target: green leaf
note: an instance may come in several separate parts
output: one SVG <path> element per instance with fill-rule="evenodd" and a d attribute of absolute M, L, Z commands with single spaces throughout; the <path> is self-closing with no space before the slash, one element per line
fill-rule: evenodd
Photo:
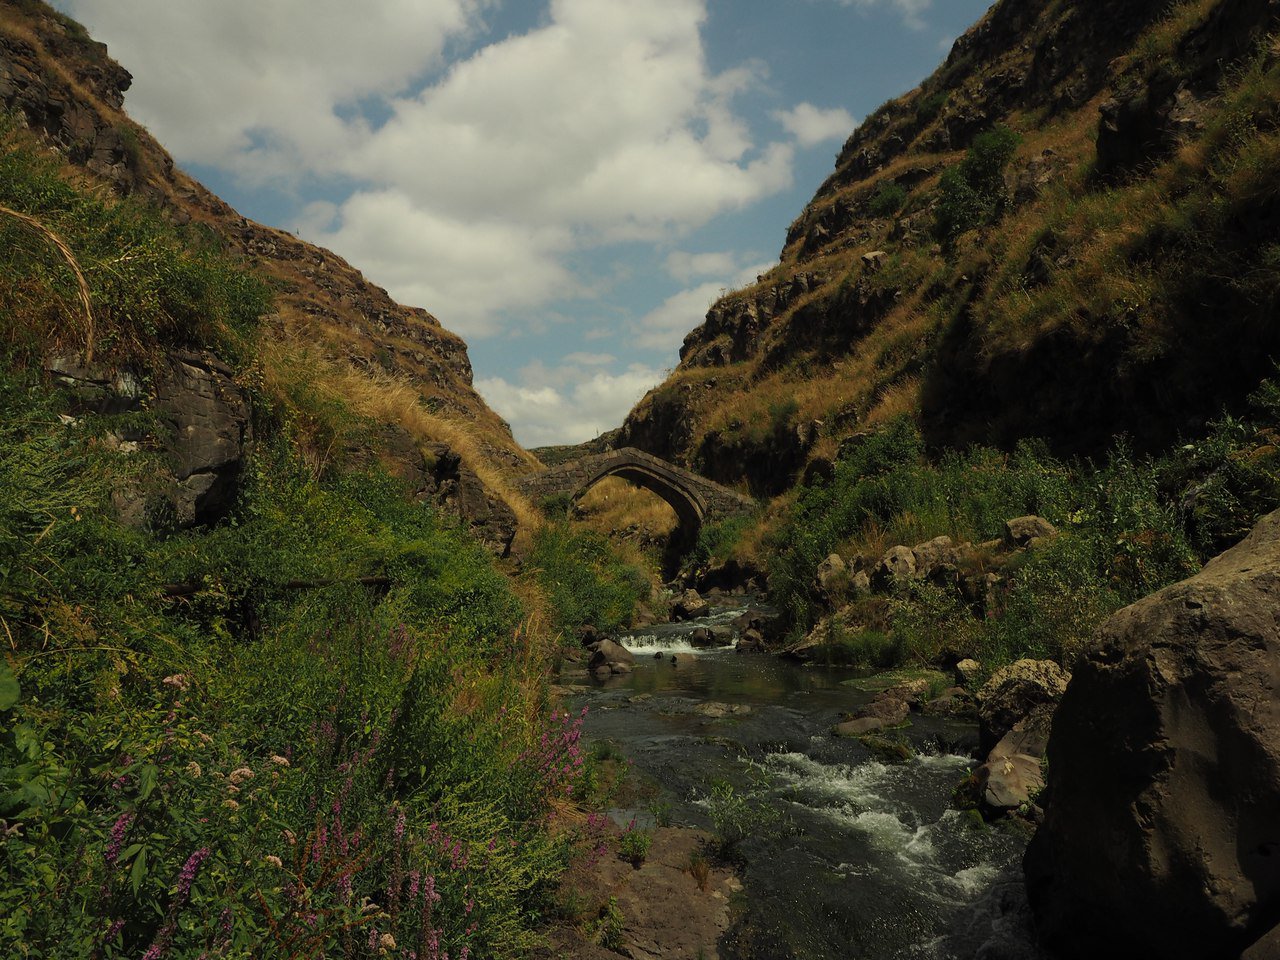
<path fill-rule="evenodd" d="M 139 800 L 145 800 L 153 791 L 157 783 L 158 769 L 154 765 L 148 764 L 141 768 L 139 776 Z"/>
<path fill-rule="evenodd" d="M 20 694 L 20 687 L 17 679 L 7 661 L 0 657 L 0 710 L 7 710 L 13 707 L 18 701 Z"/>
<path fill-rule="evenodd" d="M 136 896 L 142 883 L 145 878 L 147 867 L 147 849 L 144 847 L 138 854 L 130 871 L 130 882 L 133 893 Z"/>

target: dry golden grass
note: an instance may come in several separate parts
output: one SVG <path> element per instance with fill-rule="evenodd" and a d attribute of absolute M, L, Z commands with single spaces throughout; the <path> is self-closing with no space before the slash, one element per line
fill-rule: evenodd
<path fill-rule="evenodd" d="M 50 243 L 55 248 L 72 271 L 77 281 L 77 289 L 83 313 L 84 335 L 83 355 L 86 363 L 92 363 L 94 354 L 95 329 L 89 287 L 77 259 L 61 236 L 34 217 L 0 205 L 0 214 L 13 219 L 22 224 Z"/>
<path fill-rule="evenodd" d="M 356 417 L 399 426 L 418 441 L 446 443 L 479 478 L 486 488 L 509 505 L 515 514 L 522 534 L 528 536 L 542 524 L 541 515 L 517 489 L 506 471 L 485 452 L 476 435 L 476 424 L 430 412 L 423 406 L 421 394 L 410 384 L 379 370 L 362 369 L 320 356 L 308 347 L 291 341 L 279 340 L 263 343 L 259 349 L 265 383 L 285 395 L 289 383 L 305 382 L 316 395 L 347 410 Z"/>
<path fill-rule="evenodd" d="M 577 503 L 581 523 L 594 531 L 608 535 L 635 527 L 642 538 L 655 541 L 667 537 L 677 526 L 678 518 L 669 504 L 651 492 L 635 486 L 620 477 L 607 477 L 591 488 Z"/>

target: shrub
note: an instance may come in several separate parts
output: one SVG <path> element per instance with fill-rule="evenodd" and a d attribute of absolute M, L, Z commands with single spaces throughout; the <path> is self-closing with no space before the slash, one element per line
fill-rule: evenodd
<path fill-rule="evenodd" d="M 907 197 L 907 192 L 902 186 L 895 184 L 885 184 L 871 198 L 868 205 L 868 209 L 872 216 L 879 218 L 890 217 L 899 211 L 905 204 Z"/>
<path fill-rule="evenodd" d="M 935 230 L 940 240 L 949 241 L 968 230 L 997 219 L 1003 210 L 1006 200 L 1004 172 L 1020 141 L 1017 134 L 1005 127 L 997 127 L 976 137 L 962 161 L 945 171 L 940 182 L 935 214 Z"/>

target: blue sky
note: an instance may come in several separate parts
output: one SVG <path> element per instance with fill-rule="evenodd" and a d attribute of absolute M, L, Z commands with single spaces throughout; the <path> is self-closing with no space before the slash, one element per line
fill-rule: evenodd
<path fill-rule="evenodd" d="M 832 168 L 834 155 L 862 116 L 932 72 L 956 38 L 986 10 L 987 0 L 370 0 L 56 0 L 55 5 L 83 22 L 136 77 L 125 104 L 193 174 L 246 215 L 334 249 L 403 302 L 426 308 L 468 340 L 478 388 L 527 446 L 586 440 L 620 423 L 627 410 L 677 362 L 679 344 L 721 292 L 745 284 L 774 262 L 788 227 Z"/>

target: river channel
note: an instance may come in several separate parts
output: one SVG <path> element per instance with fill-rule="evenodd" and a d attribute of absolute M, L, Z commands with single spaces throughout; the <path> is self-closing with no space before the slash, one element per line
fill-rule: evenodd
<path fill-rule="evenodd" d="M 748 804 L 751 829 L 739 845 L 745 894 L 742 918 L 720 955 L 784 960 L 1032 960 L 1039 956 L 1031 944 L 1019 865 L 1028 835 L 1016 825 L 987 826 L 950 806 L 951 792 L 973 761 L 977 728 L 954 721 L 916 716 L 902 735 L 915 752 L 906 762 L 886 762 L 857 741 L 829 736 L 838 715 L 872 696 L 852 683 L 860 676 L 848 670 L 802 666 L 765 655 L 738 654 L 732 647 L 697 651 L 688 638 L 697 627 L 728 624 L 746 610 L 746 600 L 726 600 L 705 619 L 648 628 L 613 638 L 636 655 L 635 671 L 593 685 L 572 701 L 589 707 L 584 734 L 600 749 L 616 749 L 660 795 L 643 809 L 613 810 L 615 819 L 644 826 L 658 819 L 711 829 L 709 795 L 718 780 Z"/>

